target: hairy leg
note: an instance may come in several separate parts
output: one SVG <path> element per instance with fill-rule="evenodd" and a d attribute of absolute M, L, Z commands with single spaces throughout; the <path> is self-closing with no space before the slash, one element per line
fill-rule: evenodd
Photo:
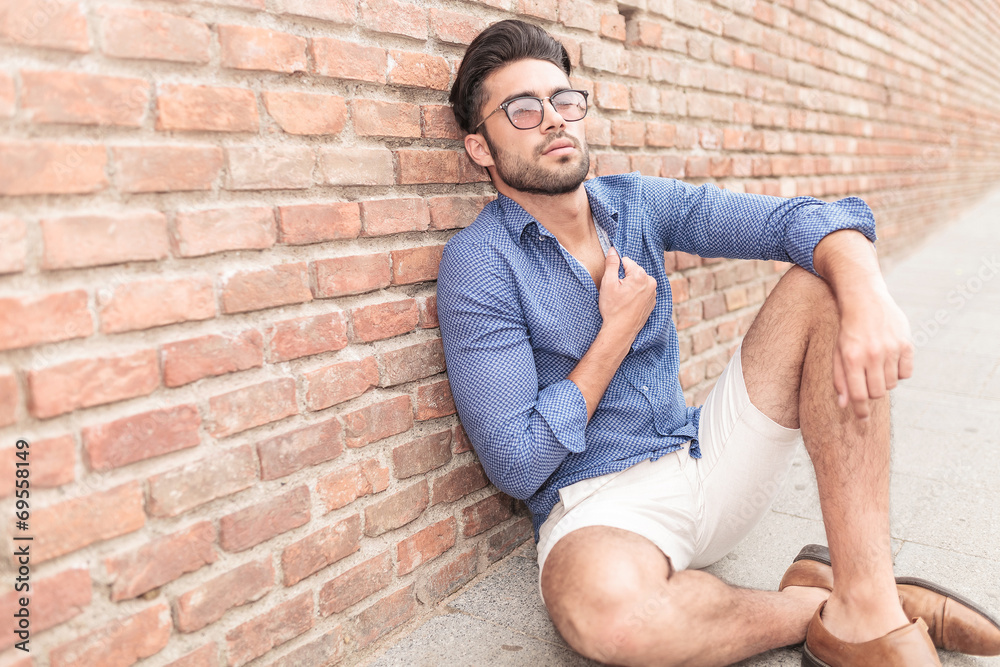
<path fill-rule="evenodd" d="M 542 574 L 542 589 L 547 608 L 559 632 L 574 649 L 592 659 L 615 665 L 672 665 L 699 666 L 728 665 L 768 649 L 803 642 L 810 617 L 828 593 L 818 589 L 791 587 L 780 593 L 733 588 L 711 575 L 700 571 L 673 572 L 668 558 L 649 540 L 631 531 L 602 526 L 590 526 L 575 530 L 558 541 L 547 557 Z"/>
<path fill-rule="evenodd" d="M 778 283 L 748 331 L 742 346 L 744 376 L 751 402 L 776 422 L 791 428 L 799 427 L 816 473 L 822 512 L 834 569 L 835 589 L 824 611 L 824 621 L 829 630 L 844 641 L 857 642 L 879 637 L 906 623 L 893 579 L 889 525 L 890 397 L 873 400 L 870 420 L 858 422 L 850 408 L 839 408 L 833 382 L 833 358 L 840 315 L 832 292 L 826 282 L 795 266 Z"/>

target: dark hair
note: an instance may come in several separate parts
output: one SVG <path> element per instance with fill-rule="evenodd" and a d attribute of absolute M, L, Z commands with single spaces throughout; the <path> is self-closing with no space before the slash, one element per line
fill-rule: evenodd
<path fill-rule="evenodd" d="M 519 60 L 532 59 L 549 61 L 559 67 L 569 76 L 571 67 L 569 56 L 564 46 L 539 27 L 516 19 L 509 19 L 490 25 L 471 42 L 461 63 L 449 97 L 458 125 L 467 133 L 472 133 L 480 119 L 481 108 L 485 101 L 483 82 L 494 71 Z"/>

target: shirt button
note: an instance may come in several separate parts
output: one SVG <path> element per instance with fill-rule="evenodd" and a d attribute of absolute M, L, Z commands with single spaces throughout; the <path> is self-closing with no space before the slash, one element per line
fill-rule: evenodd
<path fill-rule="evenodd" d="M 647 390 L 648 392 L 648 387 L 644 385 L 643 387 L 642 385 L 642 391 L 646 392 Z"/>

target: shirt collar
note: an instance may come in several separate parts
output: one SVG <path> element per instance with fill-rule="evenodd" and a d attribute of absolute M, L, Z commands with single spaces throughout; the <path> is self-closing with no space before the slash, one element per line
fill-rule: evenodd
<path fill-rule="evenodd" d="M 594 220 L 606 231 L 611 239 L 615 240 L 618 223 L 618 211 L 619 199 L 615 191 L 610 192 L 606 189 L 595 184 L 598 179 L 592 179 L 584 183 Z M 539 235 L 555 238 L 551 233 L 532 216 L 528 213 L 514 200 L 498 192 L 496 201 L 500 213 L 499 218 L 513 238 L 521 240 L 526 229 L 532 225 L 536 228 Z"/>

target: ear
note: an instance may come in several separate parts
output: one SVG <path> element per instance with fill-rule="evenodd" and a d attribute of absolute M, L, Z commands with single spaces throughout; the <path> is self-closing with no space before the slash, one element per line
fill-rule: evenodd
<path fill-rule="evenodd" d="M 494 166 L 494 162 L 488 146 L 484 138 L 479 134 L 467 134 L 464 139 L 465 148 L 472 161 L 484 168 Z"/>

